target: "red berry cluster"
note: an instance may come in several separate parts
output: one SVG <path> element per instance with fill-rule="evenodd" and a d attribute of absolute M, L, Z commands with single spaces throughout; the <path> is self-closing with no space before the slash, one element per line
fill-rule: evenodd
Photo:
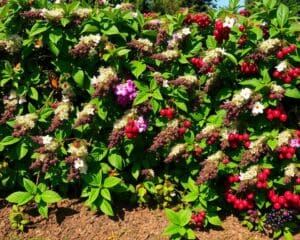
<path fill-rule="evenodd" d="M 283 58 L 287 55 L 292 53 L 292 52 L 296 51 L 297 48 L 296 45 L 293 44 L 288 47 L 285 47 L 279 51 L 278 51 L 276 55 L 278 59 L 282 59 Z"/>
<path fill-rule="evenodd" d="M 206 212 L 202 211 L 203 212 L 192 213 L 192 221 L 197 227 L 201 227 L 203 226 L 206 215 Z"/>
<path fill-rule="evenodd" d="M 254 202 L 253 204 L 254 197 L 254 193 L 248 193 L 246 197 L 247 198 L 239 198 L 235 195 L 233 193 L 227 192 L 225 194 L 226 200 L 227 202 L 232 204 L 235 209 L 242 210 L 246 210 L 254 208 Z"/>
<path fill-rule="evenodd" d="M 163 116 L 167 117 L 169 120 L 173 118 L 175 114 L 175 110 L 172 108 L 167 108 L 160 110 L 160 115 Z"/>
<path fill-rule="evenodd" d="M 256 187 L 260 189 L 264 189 L 269 187 L 268 186 L 267 180 L 270 174 L 270 169 L 264 169 L 258 174 L 257 179 Z"/>
<path fill-rule="evenodd" d="M 213 33 L 214 36 L 216 41 L 220 44 L 225 40 L 226 42 L 229 38 L 230 29 L 229 27 L 225 27 L 223 26 L 223 22 L 221 20 L 217 20 L 215 23 L 215 27 Z"/>
<path fill-rule="evenodd" d="M 281 146 L 278 151 L 279 153 L 278 157 L 280 158 L 278 159 L 292 159 L 296 151 L 296 148 L 294 147 L 289 146 L 285 145 L 283 146 Z"/>
<path fill-rule="evenodd" d="M 280 72 L 276 70 L 273 73 L 273 77 L 281 80 L 285 83 L 290 83 L 295 79 L 297 79 L 300 75 L 300 68 L 290 68 L 286 71 L 284 71 Z"/>
<path fill-rule="evenodd" d="M 195 152 L 195 156 L 197 156 L 197 157 L 201 155 L 202 151 L 202 148 L 198 147 L 196 147 L 194 151 Z"/>
<path fill-rule="evenodd" d="M 143 13 L 143 16 L 146 17 L 153 18 L 158 16 L 158 14 L 153 12 L 149 12 L 147 13 Z"/>
<path fill-rule="evenodd" d="M 289 208 L 295 208 L 300 209 L 300 196 L 299 194 L 295 194 L 290 191 L 285 191 L 283 195 L 279 196 L 281 195 L 276 194 L 276 193 L 273 189 L 268 192 L 268 197 L 272 204 L 274 209 Z"/>
<path fill-rule="evenodd" d="M 207 15 L 202 13 L 199 13 L 191 17 L 191 22 L 194 22 L 198 24 L 198 26 L 204 28 L 202 27 L 207 27 L 211 24 L 211 20 L 210 19 Z"/>
<path fill-rule="evenodd" d="M 245 44 L 247 42 L 248 38 L 247 36 L 241 36 L 238 40 L 238 44 L 241 45 Z"/>
<path fill-rule="evenodd" d="M 215 133 L 211 134 L 212 135 L 208 137 L 206 141 L 208 145 L 212 145 L 219 137 L 220 136 L 219 132 L 213 132 Z"/>
<path fill-rule="evenodd" d="M 279 119 L 281 122 L 285 122 L 287 120 L 287 116 L 284 110 L 281 106 L 277 107 L 275 109 L 271 109 L 271 108 L 266 109 L 266 115 L 267 119 L 271 121 L 275 119 Z"/>
<path fill-rule="evenodd" d="M 127 138 L 130 139 L 136 138 L 138 136 L 139 130 L 137 126 L 136 125 L 134 120 L 130 120 L 125 127 L 125 133 Z"/>
<path fill-rule="evenodd" d="M 251 75 L 259 73 L 258 72 L 258 67 L 255 63 L 249 62 L 243 61 L 245 62 L 242 62 L 240 69 L 241 72 L 247 75 Z"/>
<path fill-rule="evenodd" d="M 178 129 L 180 137 L 183 137 L 186 132 L 188 128 L 190 128 L 192 124 L 191 123 L 189 120 L 185 120 L 182 124 L 181 122 L 179 129 Z"/>
<path fill-rule="evenodd" d="M 236 149 L 238 146 L 240 141 L 241 142 L 242 142 L 245 148 L 249 148 L 249 147 L 251 143 L 249 140 L 249 135 L 247 133 L 241 134 L 235 133 L 231 133 L 228 135 L 228 139 L 230 148 Z"/>
<path fill-rule="evenodd" d="M 246 9 L 243 9 L 239 11 L 239 14 L 243 16 L 248 17 L 250 16 L 250 12 Z"/>
<path fill-rule="evenodd" d="M 228 182 L 229 184 L 237 182 L 241 181 L 240 180 L 239 176 L 235 175 L 230 175 L 228 178 Z"/>
<path fill-rule="evenodd" d="M 194 66 L 196 66 L 201 73 L 206 74 L 210 72 L 210 73 L 214 72 L 214 67 L 209 64 L 205 62 L 204 62 L 202 58 L 192 58 L 191 61 Z"/>

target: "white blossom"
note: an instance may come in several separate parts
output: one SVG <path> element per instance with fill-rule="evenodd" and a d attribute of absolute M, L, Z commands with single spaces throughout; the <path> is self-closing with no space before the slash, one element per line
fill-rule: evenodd
<path fill-rule="evenodd" d="M 234 25 L 236 21 L 236 19 L 235 18 L 231 18 L 227 16 L 226 16 L 225 20 L 223 24 L 223 27 L 227 27 L 232 28 Z"/>
<path fill-rule="evenodd" d="M 258 166 L 256 165 L 254 165 L 250 167 L 244 172 L 241 172 L 239 176 L 240 180 L 242 181 L 249 180 L 253 179 L 257 177 L 258 170 Z"/>
<path fill-rule="evenodd" d="M 54 138 L 48 135 L 44 136 L 43 135 L 42 140 L 44 145 L 50 144 L 52 141 L 53 139 Z"/>
<path fill-rule="evenodd" d="M 79 170 L 80 172 L 81 173 L 86 174 L 88 169 L 88 167 L 86 163 L 83 159 L 79 158 L 75 160 L 74 163 L 74 168 Z"/>
<path fill-rule="evenodd" d="M 255 117 L 256 116 L 259 114 L 263 114 L 264 110 L 264 105 L 260 102 L 255 102 L 254 106 L 253 104 L 252 113 Z"/>
<path fill-rule="evenodd" d="M 241 90 L 239 94 L 240 96 L 244 98 L 244 100 L 248 100 L 251 96 L 252 94 L 252 90 L 248 88 L 245 88 Z"/>
<path fill-rule="evenodd" d="M 288 62 L 287 61 L 283 61 L 281 62 L 275 67 L 277 70 L 277 71 L 281 72 L 286 70 L 288 66 Z"/>

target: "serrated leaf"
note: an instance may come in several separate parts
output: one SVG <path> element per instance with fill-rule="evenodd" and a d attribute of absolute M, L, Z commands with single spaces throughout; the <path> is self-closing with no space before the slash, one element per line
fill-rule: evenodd
<path fill-rule="evenodd" d="M 29 193 L 30 192 L 24 192 L 19 191 L 15 192 L 9 195 L 6 199 L 8 202 L 15 203 L 17 203 L 19 205 L 23 205 L 30 201 L 33 197 L 34 196 Z"/>
<path fill-rule="evenodd" d="M 106 178 L 105 179 L 103 185 L 103 187 L 107 188 L 111 188 L 117 185 L 121 182 L 121 179 L 116 177 L 110 176 Z"/>
<path fill-rule="evenodd" d="M 24 188 L 25 188 L 27 192 L 31 193 L 33 195 L 35 194 L 37 190 L 37 185 L 36 187 L 35 183 L 28 179 L 24 178 L 23 181 Z"/>
<path fill-rule="evenodd" d="M 103 198 L 100 203 L 100 208 L 102 212 L 109 216 L 114 216 L 114 215 L 110 202 Z"/>
<path fill-rule="evenodd" d="M 50 190 L 47 190 L 43 192 L 41 196 L 42 200 L 47 203 L 53 203 L 58 202 L 62 199 L 60 195 L 54 191 Z"/>
<path fill-rule="evenodd" d="M 181 222 L 180 218 L 180 214 L 177 213 L 170 209 L 166 208 L 165 210 L 167 217 L 171 223 L 175 224 L 176 225 L 180 226 Z"/>
<path fill-rule="evenodd" d="M 101 189 L 101 192 L 100 193 L 102 197 L 109 201 L 111 201 L 111 195 L 109 190 L 105 188 Z"/>
<path fill-rule="evenodd" d="M 288 21 L 289 13 L 289 9 L 286 5 L 282 4 L 280 4 L 277 10 L 277 14 L 276 17 L 280 27 L 283 28 L 287 21 Z"/>
<path fill-rule="evenodd" d="M 132 61 L 130 64 L 130 68 L 133 75 L 137 78 L 139 78 L 139 77 L 146 69 L 146 64 L 143 63 L 139 61 Z"/>

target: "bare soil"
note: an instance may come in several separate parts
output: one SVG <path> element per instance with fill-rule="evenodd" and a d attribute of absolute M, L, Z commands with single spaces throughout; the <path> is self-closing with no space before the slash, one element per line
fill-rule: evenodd
<path fill-rule="evenodd" d="M 49 219 L 44 219 L 39 216 L 35 208 L 29 208 L 25 210 L 28 215 L 31 223 L 27 228 L 27 232 L 18 232 L 10 228 L 8 217 L 11 207 L 0 201 L 0 240 L 18 240 L 22 239 L 35 240 L 130 240 L 164 240 L 169 238 L 162 235 L 164 228 L 168 225 L 168 221 L 163 210 L 157 209 L 142 208 L 140 207 L 131 209 L 121 208 L 117 211 L 116 217 L 110 218 L 106 216 L 93 213 L 87 209 L 82 203 L 77 200 L 65 200 L 57 204 L 55 208 L 50 209 Z M 237 218 L 231 215 L 224 219 L 222 228 L 205 231 L 197 231 L 196 233 L 199 240 L 266 240 L 270 238 L 257 232 L 251 232 L 240 224 Z M 300 236 L 296 236 L 294 240 L 300 240 Z"/>

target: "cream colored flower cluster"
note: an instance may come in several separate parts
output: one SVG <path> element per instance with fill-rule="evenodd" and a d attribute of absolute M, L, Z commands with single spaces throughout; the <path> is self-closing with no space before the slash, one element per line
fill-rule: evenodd
<path fill-rule="evenodd" d="M 97 86 L 99 84 L 105 83 L 110 80 L 118 78 L 116 73 L 111 67 L 107 67 L 107 68 L 102 67 L 98 70 L 99 74 L 98 76 L 93 76 L 92 81 L 91 79 L 91 84 Z"/>

